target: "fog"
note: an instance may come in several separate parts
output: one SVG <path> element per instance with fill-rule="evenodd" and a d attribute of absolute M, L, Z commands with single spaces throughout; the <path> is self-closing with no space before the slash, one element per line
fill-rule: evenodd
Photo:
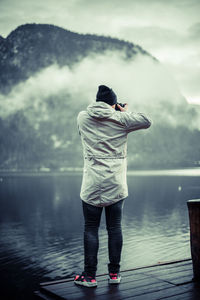
<path fill-rule="evenodd" d="M 130 167 L 135 168 L 143 166 L 147 168 L 158 166 L 163 168 L 192 166 L 199 162 L 199 132 L 193 129 L 199 129 L 200 119 L 197 109 L 190 105 L 181 95 L 173 78 L 161 64 L 150 56 L 138 54 L 131 60 L 126 58 L 122 52 L 108 52 L 103 55 L 93 55 L 70 67 L 66 66 L 60 67 L 54 64 L 36 74 L 14 87 L 9 94 L 0 96 L 0 102 L 1 132 L 2 139 L 1 146 L 1 168 L 6 169 L 27 169 L 38 170 L 41 166 L 53 170 L 62 170 L 69 167 L 82 167 L 82 153 L 80 140 L 77 129 L 76 117 L 79 111 L 85 109 L 88 104 L 95 101 L 98 85 L 105 84 L 113 88 L 118 98 L 118 102 L 128 102 L 130 111 L 145 113 L 152 121 L 151 129 L 140 134 L 135 134 L 134 139 L 129 140 L 129 149 L 135 149 L 130 152 Z"/>
<path fill-rule="evenodd" d="M 88 104 L 95 100 L 98 85 L 103 84 L 107 85 L 113 89 L 117 95 L 119 102 L 128 102 L 130 110 L 140 109 L 149 112 L 155 108 L 160 109 L 169 104 L 174 106 L 185 105 L 186 101 L 181 95 L 178 89 L 175 81 L 166 69 L 159 63 L 150 57 L 137 54 L 133 60 L 129 61 L 119 52 L 108 52 L 104 55 L 94 55 L 86 58 L 72 68 L 67 66 L 61 68 L 56 65 L 52 65 L 47 68 L 42 70 L 30 78 L 14 87 L 8 95 L 0 95 L 0 115 L 3 119 L 19 110 L 24 110 L 28 109 L 38 110 L 45 113 L 45 99 L 50 96 L 54 96 L 70 94 L 71 99 L 75 102 Z"/>

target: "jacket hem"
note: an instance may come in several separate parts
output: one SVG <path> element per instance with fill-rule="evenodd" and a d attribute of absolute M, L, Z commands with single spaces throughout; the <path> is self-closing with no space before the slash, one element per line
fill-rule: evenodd
<path fill-rule="evenodd" d="M 110 200 L 109 200 L 105 202 L 102 202 L 99 198 L 98 202 L 100 203 L 97 204 L 93 203 L 92 204 L 93 200 L 83 199 L 81 196 L 80 198 L 82 201 L 93 206 L 100 207 L 105 207 L 116 203 L 121 200 L 126 199 L 128 196 L 128 194 L 124 196 L 116 199 L 112 201 Z"/>

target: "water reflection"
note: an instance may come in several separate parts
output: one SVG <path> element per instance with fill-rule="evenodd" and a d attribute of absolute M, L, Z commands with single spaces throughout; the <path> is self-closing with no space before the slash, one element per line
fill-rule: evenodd
<path fill-rule="evenodd" d="M 61 177 L 16 177 L 4 178 L 0 183 L 0 203 L 1 207 L 0 224 L 0 252 L 1 282 L 12 285 L 13 291 L 22 292 L 25 288 L 32 290 L 37 287 L 39 281 L 50 279 L 56 279 L 71 276 L 76 271 L 82 271 L 83 255 L 82 243 L 83 219 L 79 195 L 81 180 L 81 176 L 72 175 Z M 151 264 L 162 261 L 186 258 L 190 256 L 189 235 L 189 230 L 186 200 L 193 198 L 199 198 L 200 193 L 199 186 L 199 177 L 141 176 L 128 176 L 129 196 L 125 203 L 123 223 L 124 243 L 121 268 L 126 269 L 138 266 Z M 98 273 L 106 272 L 107 260 L 107 237 L 105 229 L 105 218 L 103 214 L 100 230 L 100 244 Z"/>

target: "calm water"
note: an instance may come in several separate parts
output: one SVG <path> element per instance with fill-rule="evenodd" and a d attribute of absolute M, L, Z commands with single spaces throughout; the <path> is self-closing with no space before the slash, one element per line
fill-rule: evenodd
<path fill-rule="evenodd" d="M 12 295 L 12 300 L 19 299 L 31 299 L 31 292 L 38 287 L 39 282 L 49 280 L 69 277 L 82 270 L 83 262 L 82 236 L 83 228 L 83 219 L 79 194 L 81 182 L 81 175 L 74 175 L 43 177 L 1 177 L 0 182 L 0 281 L 5 294 L 3 300 L 8 299 L 8 295 Z M 124 243 L 122 256 L 121 269 L 127 269 L 159 262 L 190 257 L 189 230 L 189 225 L 186 201 L 193 198 L 200 198 L 200 177 L 190 176 L 135 176 L 128 176 L 129 196 L 125 201 L 123 223 Z M 106 272 L 107 260 L 107 238 L 105 228 L 105 219 L 103 214 L 100 230 L 100 243 L 98 273 Z"/>

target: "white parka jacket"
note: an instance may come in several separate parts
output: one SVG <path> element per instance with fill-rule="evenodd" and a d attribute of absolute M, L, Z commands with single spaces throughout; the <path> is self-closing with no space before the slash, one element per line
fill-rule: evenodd
<path fill-rule="evenodd" d="M 150 127 L 151 123 L 143 114 L 139 113 L 115 111 L 109 104 L 100 101 L 92 103 L 88 106 L 86 111 L 81 111 L 78 115 L 77 120 L 79 132 L 81 136 L 82 144 L 83 148 L 84 164 L 82 183 L 80 196 L 83 201 L 95 206 L 107 206 L 127 197 L 128 195 L 128 191 L 126 175 L 127 167 L 127 162 L 126 158 L 127 154 L 127 134 L 133 131 Z"/>

